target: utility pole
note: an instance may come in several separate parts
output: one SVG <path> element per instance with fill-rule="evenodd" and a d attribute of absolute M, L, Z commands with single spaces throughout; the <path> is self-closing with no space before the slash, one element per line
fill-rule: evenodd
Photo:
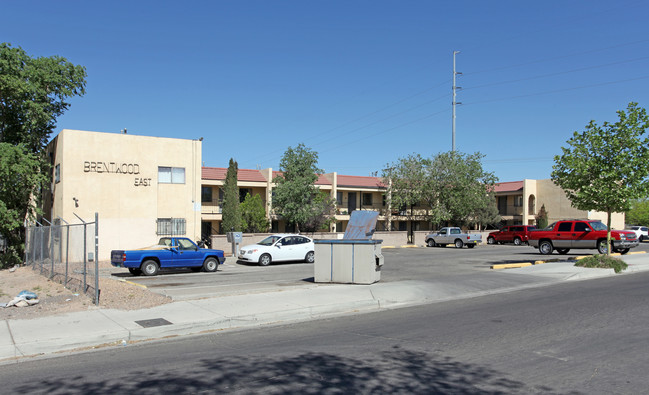
<path fill-rule="evenodd" d="M 456 149 L 455 137 L 456 135 L 456 105 L 462 103 L 456 101 L 456 91 L 463 89 L 456 86 L 456 76 L 463 74 L 456 71 L 456 55 L 461 51 L 453 51 L 453 84 L 452 89 L 453 93 L 452 106 L 452 151 L 454 152 Z"/>

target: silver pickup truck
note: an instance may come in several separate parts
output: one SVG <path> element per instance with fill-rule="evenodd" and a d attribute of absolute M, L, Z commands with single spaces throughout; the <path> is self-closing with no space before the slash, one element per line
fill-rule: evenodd
<path fill-rule="evenodd" d="M 468 248 L 472 248 L 482 241 L 482 235 L 478 233 L 473 234 L 465 233 L 458 227 L 444 227 L 436 233 L 428 234 L 425 239 L 427 246 L 432 247 L 439 246 L 444 247 L 449 244 L 454 244 L 456 248 L 462 248 L 465 244 Z"/>

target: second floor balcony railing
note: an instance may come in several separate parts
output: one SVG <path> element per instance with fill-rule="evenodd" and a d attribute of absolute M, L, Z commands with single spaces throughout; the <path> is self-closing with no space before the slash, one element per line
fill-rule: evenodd
<path fill-rule="evenodd" d="M 202 201 L 201 204 L 201 211 L 202 213 L 211 214 L 215 214 L 222 213 L 222 201 L 218 200 L 213 200 L 209 201 Z"/>
<path fill-rule="evenodd" d="M 501 207 L 499 210 L 499 214 L 502 216 L 522 216 L 523 214 L 523 207 L 521 206 L 508 206 L 506 207 Z"/>

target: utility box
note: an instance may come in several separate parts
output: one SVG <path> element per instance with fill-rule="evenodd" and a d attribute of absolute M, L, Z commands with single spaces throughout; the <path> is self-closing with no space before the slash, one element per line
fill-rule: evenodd
<path fill-rule="evenodd" d="M 385 259 L 381 253 L 382 240 L 372 240 L 371 238 L 375 230 L 376 221 L 378 217 L 378 212 L 372 211 L 353 211 L 343 239 L 328 240 L 330 239 L 315 240 L 314 282 L 326 283 L 372 284 L 379 281 L 382 267 Z"/>

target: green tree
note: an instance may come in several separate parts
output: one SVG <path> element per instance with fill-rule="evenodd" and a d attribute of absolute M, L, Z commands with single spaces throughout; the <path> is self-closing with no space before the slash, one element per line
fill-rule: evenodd
<path fill-rule="evenodd" d="M 486 202 L 485 206 L 477 208 L 474 216 L 470 223 L 474 225 L 476 229 L 482 230 L 488 225 L 495 225 L 501 222 L 502 218 L 498 210 L 495 198 L 490 202 Z"/>
<path fill-rule="evenodd" d="M 240 205 L 240 209 L 242 221 L 242 228 L 244 232 L 256 233 L 268 231 L 270 224 L 266 215 L 266 210 L 259 194 L 252 196 L 250 194 L 246 194 L 245 200 Z"/>
<path fill-rule="evenodd" d="M 311 216 L 307 219 L 303 225 L 305 231 L 313 233 L 319 230 L 325 230 L 335 220 L 334 215 L 335 213 L 336 201 L 322 191 L 316 195 L 310 207 L 311 209 Z"/>
<path fill-rule="evenodd" d="M 640 199 L 642 200 L 637 200 L 632 203 L 631 208 L 626 214 L 626 224 L 636 225 L 649 226 L 649 200 L 645 199 Z"/>
<path fill-rule="evenodd" d="M 13 48 L 9 43 L 0 43 L 0 141 L 14 145 L 24 144 L 28 151 L 34 153 L 40 152 L 49 139 L 50 134 L 56 126 L 56 118 L 63 114 L 69 107 L 68 98 L 85 95 L 86 73 L 85 68 L 71 63 L 59 56 L 31 58 L 21 47 Z"/>
<path fill-rule="evenodd" d="M 301 144 L 294 148 L 290 146 L 281 158 L 279 171 L 282 173 L 274 179 L 276 186 L 274 191 L 273 204 L 277 214 L 281 215 L 287 222 L 295 224 L 299 233 L 301 227 L 306 229 L 308 223 L 313 220 L 315 216 L 321 215 L 329 217 L 323 210 L 328 206 L 322 204 L 319 195 L 319 190 L 315 185 L 319 175 L 324 171 L 317 167 L 318 154 Z"/>
<path fill-rule="evenodd" d="M 572 138 L 567 141 L 568 147 L 562 147 L 562 154 L 555 156 L 552 177 L 553 181 L 565 191 L 573 206 L 581 210 L 593 210 L 606 212 L 609 231 L 607 237 L 608 251 L 610 255 L 610 236 L 611 216 L 612 212 L 625 212 L 629 210 L 633 200 L 647 195 L 649 191 L 649 138 L 645 133 L 649 125 L 649 119 L 645 110 L 633 102 L 628 104 L 627 111 L 617 111 L 619 120 L 614 123 L 605 122 L 600 126 L 592 120 L 583 132 L 574 132 Z"/>
<path fill-rule="evenodd" d="M 24 245 L 24 221 L 35 213 L 34 198 L 38 198 L 37 188 L 46 183 L 50 175 L 49 159 L 40 155 L 52 132 L 56 126 L 56 119 L 69 108 L 68 98 L 85 95 L 86 71 L 84 67 L 75 65 L 60 56 L 31 58 L 21 47 L 13 48 L 9 43 L 0 43 L 0 158 L 3 164 L 0 173 L 0 233 L 8 242 L 12 258 L 3 258 L 13 261 L 22 258 Z"/>
<path fill-rule="evenodd" d="M 24 231 L 23 224 L 25 219 L 33 219 L 35 214 L 39 212 L 31 199 L 33 190 L 35 185 L 40 185 L 46 182 L 47 178 L 40 170 L 41 165 L 39 156 L 28 152 L 22 145 L 16 146 L 5 143 L 0 143 L 0 233 L 5 239 L 9 247 L 8 253 L 0 255 L 0 267 L 6 267 L 21 262 L 24 245 Z"/>
<path fill-rule="evenodd" d="M 548 213 L 546 209 L 544 204 L 543 204 L 536 217 L 535 217 L 538 230 L 539 229 L 543 229 L 547 227 L 548 225 Z"/>
<path fill-rule="evenodd" d="M 237 182 L 238 168 L 238 163 L 231 158 L 229 162 L 229 166 L 226 174 L 226 178 L 224 184 L 224 196 L 222 206 L 222 231 L 225 232 L 235 231 L 239 232 L 242 231 L 242 226 L 240 207 L 240 195 Z"/>
<path fill-rule="evenodd" d="M 433 161 L 431 173 L 436 174 L 437 186 L 440 190 L 440 197 L 447 210 L 450 214 L 450 218 L 459 225 L 465 225 L 470 223 L 486 209 L 495 207 L 495 184 L 498 180 L 494 173 L 485 171 L 482 166 L 482 159 L 484 155 L 477 153 L 469 155 L 454 151 L 438 154 Z"/>
<path fill-rule="evenodd" d="M 495 208 L 494 188 L 497 178 L 494 174 L 483 169 L 481 161 L 484 156 L 479 153 L 468 155 L 452 151 L 436 155 L 431 158 L 423 158 L 418 154 L 413 154 L 387 166 L 382 175 L 390 193 L 392 206 L 396 208 L 414 206 L 420 206 L 426 209 L 424 217 L 435 225 L 450 221 L 462 225 L 495 222 L 499 221 Z"/>
<path fill-rule="evenodd" d="M 423 201 L 428 209 L 426 216 L 431 222 L 438 223 L 449 216 L 442 205 L 429 205 L 428 202 L 433 201 L 438 201 L 438 190 L 433 188 L 433 183 L 428 172 L 431 162 L 429 159 L 423 158 L 418 154 L 412 154 L 404 158 L 400 158 L 397 162 L 390 164 L 383 170 L 382 175 L 384 182 L 388 187 L 386 194 L 386 200 L 391 208 L 406 212 L 408 219 L 413 220 L 416 218 L 412 210 L 407 210 L 407 208 L 420 205 Z"/>

